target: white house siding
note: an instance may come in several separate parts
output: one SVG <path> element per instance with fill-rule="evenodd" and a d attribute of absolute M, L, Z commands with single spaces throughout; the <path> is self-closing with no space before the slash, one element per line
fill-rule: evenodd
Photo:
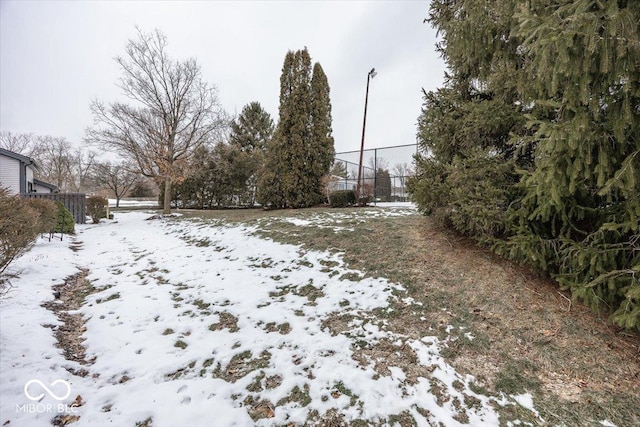
<path fill-rule="evenodd" d="M 27 166 L 26 169 L 26 181 L 25 188 L 26 192 L 30 192 L 35 190 L 34 182 L 34 176 L 33 169 L 31 166 Z"/>
<path fill-rule="evenodd" d="M 0 186 L 8 189 L 11 194 L 16 194 L 20 192 L 20 164 L 19 160 L 10 158 L 0 155 Z"/>
<path fill-rule="evenodd" d="M 36 193 L 52 193 L 52 190 L 48 187 L 42 186 L 35 183 L 33 187 Z"/>

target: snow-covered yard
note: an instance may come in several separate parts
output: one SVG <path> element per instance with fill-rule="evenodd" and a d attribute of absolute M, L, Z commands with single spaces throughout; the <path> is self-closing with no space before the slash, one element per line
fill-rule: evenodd
<path fill-rule="evenodd" d="M 149 220 L 149 212 L 118 213 L 115 221 L 77 226 L 77 236 L 55 241 L 40 240 L 34 249 L 12 265 L 22 273 L 0 302 L 1 395 L 0 424 L 12 426 L 49 426 L 56 415 L 68 415 L 74 426 L 231 426 L 311 424 L 330 419 L 361 425 L 395 425 L 401 415 L 412 418 L 419 425 L 499 425 L 498 407 L 516 404 L 535 412 L 529 395 L 489 397 L 472 391 L 473 377 L 459 375 L 439 354 L 447 342 L 430 335 L 414 340 L 388 329 L 385 321 L 375 317 L 372 310 L 392 310 L 390 304 L 416 305 L 400 286 L 383 279 L 371 279 L 345 266 L 340 253 L 306 251 L 302 246 L 280 244 L 254 235 L 257 227 L 178 217 Z M 88 366 L 66 360 L 56 344 L 51 325 L 62 325 L 55 315 L 40 304 L 53 299 L 52 287 L 82 269 L 88 269 L 92 286 L 99 290 L 88 297 L 79 311 L 87 320 L 84 335 Z M 412 366 L 396 366 L 376 359 L 370 350 L 383 341 L 412 356 Z M 297 227 L 340 227 L 348 211 L 339 211 L 334 215 L 288 220 Z M 388 215 L 400 215 L 412 209 L 387 209 Z M 68 406 L 80 395 L 84 404 L 77 408 Z M 84 368 L 89 372 L 84 376 L 71 374 Z M 331 325 L 342 322 L 347 326 L 341 330 Z M 371 210 L 371 214 L 384 215 L 383 210 Z"/>

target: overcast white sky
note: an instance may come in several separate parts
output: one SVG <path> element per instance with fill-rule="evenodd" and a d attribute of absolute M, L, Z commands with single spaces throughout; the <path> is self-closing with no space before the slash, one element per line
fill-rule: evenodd
<path fill-rule="evenodd" d="M 424 20 L 428 11 L 428 1 L 321 1 L 317 2 L 253 1 L 30 1 L 0 0 L 0 130 L 15 132 L 27 132 L 65 137 L 74 144 L 82 144 L 85 128 L 93 123 L 88 104 L 94 98 L 107 102 L 125 100 L 116 84 L 120 71 L 113 58 L 122 55 L 128 39 L 136 37 L 135 25 L 148 32 L 158 28 L 167 35 L 171 55 L 176 59 L 196 58 L 201 67 L 203 78 L 217 86 L 222 105 L 230 114 L 239 113 L 247 103 L 258 100 L 277 122 L 279 98 L 279 79 L 286 51 L 307 47 L 314 62 L 320 62 L 328 77 L 331 93 L 334 138 L 337 151 L 358 150 L 360 145 L 367 72 L 374 66 L 379 73 L 370 85 L 365 148 L 414 143 L 417 119 L 422 103 L 421 88 L 432 90 L 442 85 L 445 65 L 435 51 L 436 33 Z"/>

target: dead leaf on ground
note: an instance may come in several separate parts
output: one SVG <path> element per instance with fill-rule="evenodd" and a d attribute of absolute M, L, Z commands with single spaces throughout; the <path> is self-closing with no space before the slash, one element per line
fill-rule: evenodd
<path fill-rule="evenodd" d="M 253 406 L 252 410 L 253 414 L 252 415 L 254 419 L 271 418 L 275 417 L 274 408 L 272 404 L 268 401 L 264 401 L 264 400 Z"/>
<path fill-rule="evenodd" d="M 84 403 L 82 399 L 81 395 L 77 395 L 77 396 L 74 401 L 71 405 L 73 407 L 79 407 L 83 405 Z"/>
<path fill-rule="evenodd" d="M 57 427 L 60 426 L 66 426 L 75 422 L 77 422 L 80 418 L 80 416 L 76 415 L 70 415 L 67 414 L 63 415 L 59 415 L 55 417 L 52 421 L 52 424 Z"/>

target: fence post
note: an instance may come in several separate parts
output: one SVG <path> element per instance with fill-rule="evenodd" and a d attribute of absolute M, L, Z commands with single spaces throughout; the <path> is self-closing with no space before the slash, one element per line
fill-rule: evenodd
<path fill-rule="evenodd" d="M 349 175 L 347 161 L 345 160 L 344 162 L 343 160 L 345 172 L 344 179 L 344 189 L 346 190 L 350 189 L 348 187 L 348 173 Z"/>
<path fill-rule="evenodd" d="M 374 149 L 374 205 L 378 206 L 377 205 L 377 156 L 377 149 L 378 148 Z"/>

